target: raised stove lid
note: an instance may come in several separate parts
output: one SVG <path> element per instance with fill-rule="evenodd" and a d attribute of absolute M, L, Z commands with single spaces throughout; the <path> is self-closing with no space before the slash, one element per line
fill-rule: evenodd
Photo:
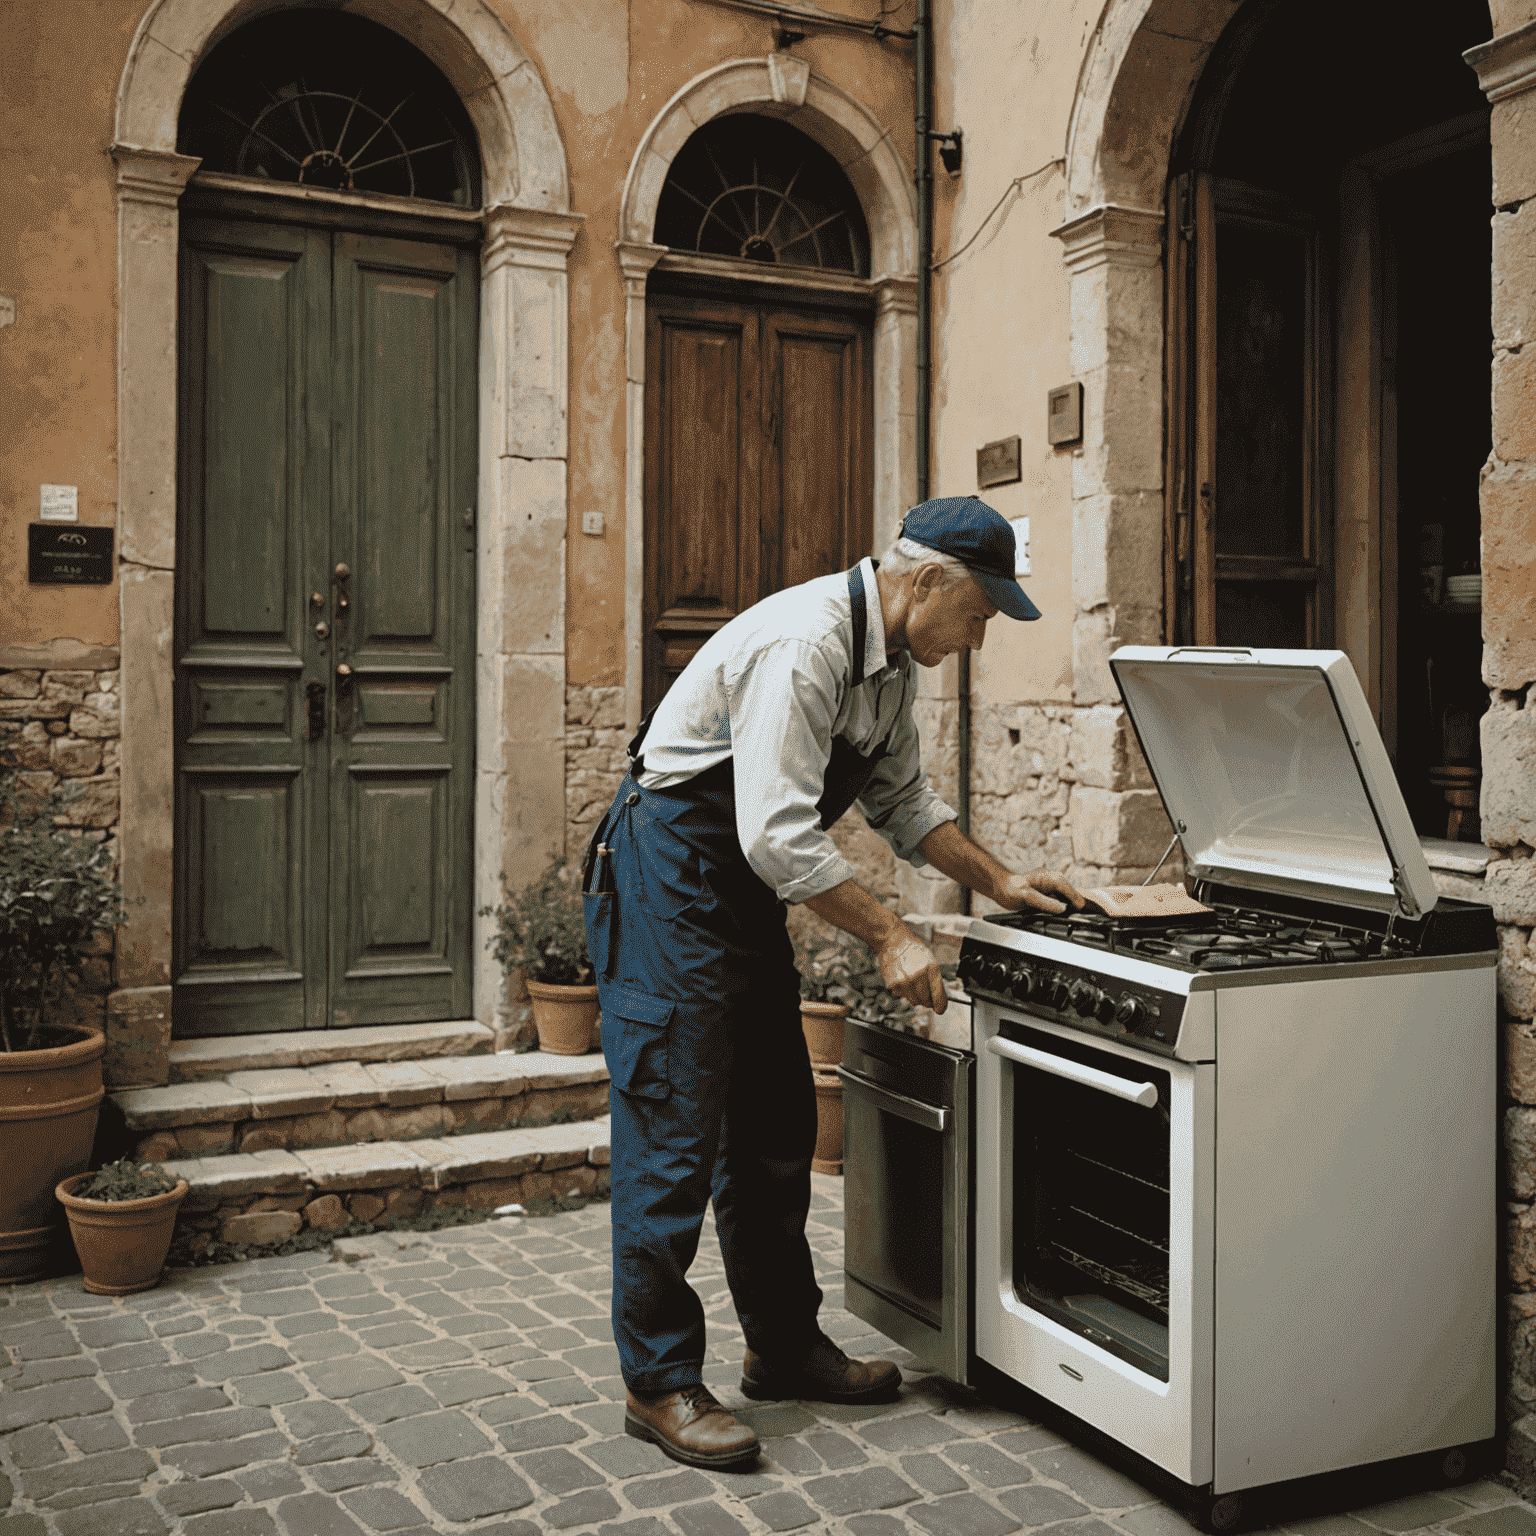
<path fill-rule="evenodd" d="M 1119 648 L 1109 660 L 1191 873 L 1243 887 L 1416 916 L 1434 906 L 1438 895 L 1381 738 L 1350 661 L 1342 651 L 1130 647 Z"/>

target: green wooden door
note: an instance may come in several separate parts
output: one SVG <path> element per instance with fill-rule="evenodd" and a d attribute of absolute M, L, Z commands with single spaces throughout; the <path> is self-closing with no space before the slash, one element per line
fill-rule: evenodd
<path fill-rule="evenodd" d="M 469 1013 L 474 674 L 474 517 L 476 466 L 477 252 L 463 247 L 334 230 L 193 217 L 184 220 L 181 252 L 178 553 L 176 581 L 175 1033 L 202 1035 L 465 1017 Z"/>

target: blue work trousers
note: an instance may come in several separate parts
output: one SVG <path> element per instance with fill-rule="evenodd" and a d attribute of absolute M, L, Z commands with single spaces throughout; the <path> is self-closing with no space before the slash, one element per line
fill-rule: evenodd
<path fill-rule="evenodd" d="M 627 777 L 590 845 L 584 898 L 588 936 L 601 999 L 603 1046 L 611 1077 L 613 1324 L 625 1384 L 645 1393 L 677 1390 L 700 1382 L 705 1348 L 704 1307 L 686 1279 L 711 1197 L 731 1295 L 749 1346 L 766 1359 L 798 1362 L 817 1341 L 820 1294 L 805 1233 L 817 1119 L 811 1068 L 798 1013 L 799 987 L 781 902 L 747 865 L 736 834 L 730 762 L 672 790 L 644 790 Z"/>

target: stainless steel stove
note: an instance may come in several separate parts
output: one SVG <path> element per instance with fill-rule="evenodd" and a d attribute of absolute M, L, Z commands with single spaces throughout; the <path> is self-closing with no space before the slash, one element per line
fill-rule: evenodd
<path fill-rule="evenodd" d="M 895 1052 L 868 1026 L 850 1024 L 846 1080 L 849 1307 L 963 1381 L 984 1362 L 1124 1447 L 1149 1476 L 1173 1485 L 1210 1529 L 1230 1528 L 1264 1486 L 1414 1456 L 1449 1478 L 1494 1434 L 1496 1210 L 1495 937 L 1489 909 L 1438 898 L 1358 682 L 1341 653 L 1121 650 L 1111 661 L 1205 913 L 1142 919 L 1002 913 L 973 922 L 958 972 L 972 1005 L 972 1052 L 950 1052 L 950 1098 L 976 1083 L 968 1146 L 914 1150 L 914 1119 L 859 1099 L 861 1080 L 897 1100 L 935 1070 L 909 1042 Z M 968 1270 L 928 1271 L 963 1301 L 914 1309 L 886 1280 L 910 1244 L 937 1251 L 890 1187 L 877 1190 L 865 1170 L 890 1165 L 881 1137 L 923 1161 L 973 1159 L 974 1180 L 946 1199 L 946 1220 L 969 1222 Z"/>

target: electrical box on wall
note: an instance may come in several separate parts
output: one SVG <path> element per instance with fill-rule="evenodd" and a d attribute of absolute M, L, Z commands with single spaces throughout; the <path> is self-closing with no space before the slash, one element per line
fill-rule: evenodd
<path fill-rule="evenodd" d="M 1048 391 L 1048 441 L 1051 446 L 1063 446 L 1081 443 L 1083 435 L 1083 386 L 1079 381 Z"/>

